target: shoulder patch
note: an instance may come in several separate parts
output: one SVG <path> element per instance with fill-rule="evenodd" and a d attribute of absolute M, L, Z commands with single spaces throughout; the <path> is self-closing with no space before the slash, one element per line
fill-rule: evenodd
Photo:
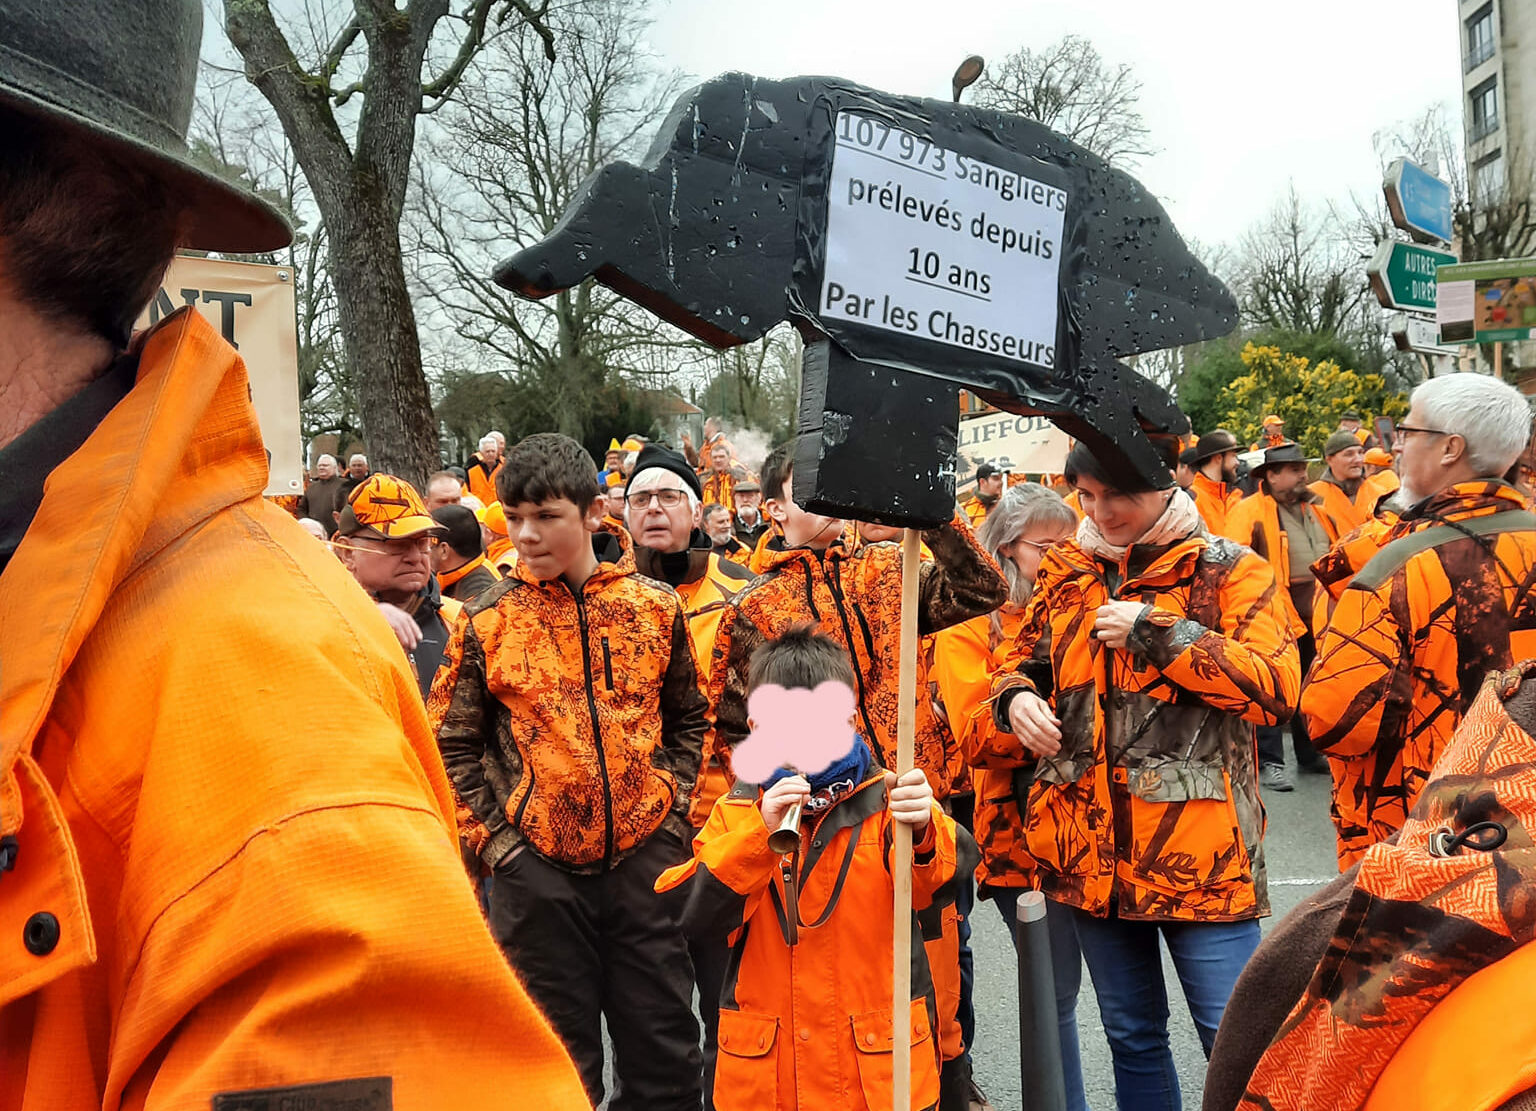
<path fill-rule="evenodd" d="M 278 1087 L 219 1093 L 212 1097 L 212 1111 L 288 1111 L 299 1107 L 309 1111 L 393 1111 L 392 1078 L 386 1076 L 343 1080 L 303 1085 Z"/>
<path fill-rule="evenodd" d="M 1229 567 L 1235 565 L 1245 553 L 1251 553 L 1251 549 L 1224 536 L 1209 535 L 1209 542 L 1201 554 L 1200 558 L 1202 562 L 1211 563 Z"/>
<path fill-rule="evenodd" d="M 463 612 L 467 617 L 472 618 L 483 612 L 495 608 L 500 599 L 518 588 L 526 585 L 520 578 L 510 576 L 499 581 L 463 605 Z"/>

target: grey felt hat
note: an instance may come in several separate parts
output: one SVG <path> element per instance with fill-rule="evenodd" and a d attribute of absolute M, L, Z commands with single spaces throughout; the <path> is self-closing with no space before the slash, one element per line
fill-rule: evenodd
<path fill-rule="evenodd" d="M 255 195 L 189 162 L 185 140 L 194 96 L 202 29 L 200 0 L 0 0 L 0 106 L 25 113 L 50 126 L 72 129 L 113 150 L 118 156 L 143 162 L 169 181 L 188 211 L 187 248 L 244 253 L 272 251 L 290 243 L 291 231 L 281 215 Z"/>

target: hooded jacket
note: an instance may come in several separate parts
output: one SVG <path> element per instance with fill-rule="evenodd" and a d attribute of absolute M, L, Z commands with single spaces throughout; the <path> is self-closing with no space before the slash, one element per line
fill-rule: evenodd
<path fill-rule="evenodd" d="M 694 842 L 694 858 L 661 874 L 656 890 L 685 893 L 683 928 L 698 940 L 729 938 L 732 949 L 721 1001 L 714 1106 L 720 1111 L 771 1111 L 818 1107 L 882 1111 L 892 1105 L 892 884 L 889 856 L 891 821 L 879 768 L 856 789 L 802 826 L 802 850 L 791 859 L 769 849 L 756 786 L 740 783 L 715 809 Z M 934 996 L 916 922 L 912 930 L 911 1066 L 913 1108 L 931 1108 L 938 1102 L 938 1053 Z M 914 847 L 913 911 L 953 902 L 957 855 L 962 855 L 955 823 L 935 805 L 930 823 Z M 794 945 L 789 944 L 785 868 L 796 877 L 799 929 Z"/>
<path fill-rule="evenodd" d="M 1029 762 L 1023 746 L 1009 730 L 1007 707 L 1016 686 L 1048 699 L 1061 723 L 1061 752 L 1038 760 L 1024 818 L 1024 838 L 1044 892 L 1053 899 L 1099 916 L 1147 920 L 1236 921 L 1269 913 L 1262 845 L 1264 815 L 1258 794 L 1252 725 L 1279 725 L 1294 715 L 1300 666 L 1286 607 L 1267 561 L 1226 539 L 1196 533 L 1165 547 L 1132 546 L 1118 567 L 1087 552 L 1074 540 L 1046 552 L 1023 623 L 994 683 L 994 730 L 982 737 L 972 760 L 1004 768 Z M 1125 649 L 1108 649 L 1092 635 L 1094 611 L 1111 599 L 1146 602 Z"/>
<path fill-rule="evenodd" d="M 666 821 L 683 842 L 688 806 L 696 777 L 706 720 L 682 605 L 673 589 L 635 573 L 634 554 L 627 545 L 618 563 L 600 563 L 575 594 L 562 580 L 538 581 L 520 562 L 512 575 L 469 603 L 455 628 L 427 705 L 449 777 L 472 819 L 464 832 L 466 842 L 492 868 L 523 843 L 556 866 L 579 873 L 604 872 L 645 843 Z"/>
<path fill-rule="evenodd" d="M 1293 1111 L 1321 1107 L 1353 1111 L 1491 1111 L 1536 1087 L 1536 1017 L 1528 1003 L 1536 970 L 1536 903 L 1528 897 L 1536 880 L 1531 844 L 1536 832 L 1536 741 L 1528 731 L 1536 704 L 1529 689 L 1534 662 L 1488 676 L 1395 840 L 1365 850 L 1356 872 L 1337 881 L 1350 887 L 1335 929 L 1307 985 L 1253 1070 L 1238 1107 L 1252 1111 Z"/>
<path fill-rule="evenodd" d="M 709 680 L 710 702 L 717 714 L 707 753 L 729 770 L 728 753 L 747 735 L 746 678 L 750 657 L 757 646 L 799 624 L 810 623 L 850 651 L 857 682 L 858 726 L 881 766 L 894 766 L 897 745 L 901 548 L 891 543 L 856 545 L 856 534 L 850 529 L 823 552 L 801 547 L 773 554 L 767 571 L 732 600 L 717 631 Z M 922 636 L 994 609 L 1007 597 L 1006 583 L 967 525 L 960 519 L 922 534 L 935 558 L 920 565 L 918 635 Z M 922 768 L 940 799 L 947 795 L 956 761 L 954 736 L 937 717 L 930 698 L 919 697 L 916 721 L 916 766 Z M 918 653 L 918 691 L 927 692 L 930 672 L 927 653 Z"/>
<path fill-rule="evenodd" d="M 1458 534 L 1478 518 L 1530 509 L 1530 503 L 1515 487 L 1493 479 L 1456 484 L 1403 513 L 1375 560 L 1396 554 L 1378 582 L 1365 582 L 1374 560 L 1350 579 L 1318 641 L 1318 653 L 1300 701 L 1315 746 L 1334 761 L 1335 788 L 1332 808 L 1341 867 L 1350 865 L 1371 845 L 1399 830 L 1443 748 L 1489 671 L 1505 668 L 1536 651 L 1536 527 L 1527 526 L 1485 537 Z M 1395 545 L 1422 543 L 1424 533 L 1437 526 L 1450 528 L 1451 542 L 1417 551 Z"/>
<path fill-rule="evenodd" d="M 34 522 L 0 578 L 0 617 L 9 638 L 0 672 L 0 837 L 15 837 L 11 870 L 0 872 L 0 1108 L 213 1107 L 217 1094 L 285 1087 L 295 1099 L 313 1095 L 315 1083 L 391 1090 L 397 1107 L 468 1101 L 514 1084 L 539 1106 L 585 1106 L 581 1085 L 566 1055 L 505 964 L 479 913 L 455 848 L 452 799 L 407 662 L 386 622 L 340 563 L 262 496 L 268 469 L 243 362 L 199 314 L 186 309 L 167 318 L 142 344 L 135 387 L 51 478 Z M 330 715 L 345 727 L 319 733 L 290 697 L 297 687 L 324 683 Z M 518 1052 L 490 1053 L 464 1030 L 496 1029 Z"/>

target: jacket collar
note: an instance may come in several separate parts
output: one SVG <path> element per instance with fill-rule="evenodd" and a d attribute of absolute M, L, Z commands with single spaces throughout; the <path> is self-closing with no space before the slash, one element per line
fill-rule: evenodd
<path fill-rule="evenodd" d="M 708 571 L 712 547 L 706 535 L 696 528 L 689 538 L 689 547 L 680 553 L 664 553 L 636 544 L 633 548 L 635 568 L 638 573 L 676 587 L 701 580 Z M 686 565 L 681 576 L 674 582 L 664 565 L 679 562 L 686 553 Z"/>
<path fill-rule="evenodd" d="M 1133 544 L 1127 554 L 1127 568 L 1133 569 L 1126 577 L 1125 582 L 1154 582 L 1171 576 L 1177 578 L 1188 572 L 1185 563 L 1194 559 L 1209 545 L 1210 537 L 1201 531 L 1163 548 L 1155 549 Z M 1057 559 L 1079 574 L 1088 574 L 1098 578 L 1103 578 L 1103 563 L 1073 540 L 1069 540 L 1054 547 L 1046 556 L 1046 560 Z"/>
<path fill-rule="evenodd" d="M 154 555 L 225 508 L 261 495 L 269 476 L 265 451 L 250 398 L 248 377 L 240 357 L 198 313 L 184 307 L 143 337 L 136 383 L 127 397 L 109 412 L 82 448 L 53 471 L 33 523 L 0 579 L 0 626 L 29 630 L 29 650 L 10 654 L 0 670 L 0 834 L 20 825 L 13 767 L 20 752 L 29 751 L 63 677 L 116 587 Z"/>
<path fill-rule="evenodd" d="M 452 570 L 436 573 L 435 577 L 440 590 L 447 590 L 478 568 L 483 566 L 490 567 L 484 555 L 472 559 Z"/>
<path fill-rule="evenodd" d="M 848 559 L 858 546 L 858 536 L 855 525 L 848 523 L 837 538 L 824 550 L 801 547 L 776 551 L 769 549 L 768 570 L 779 570 L 791 564 L 803 564 L 807 566 L 824 562 Z"/>
<path fill-rule="evenodd" d="M 621 550 L 620 558 L 616 562 L 598 561 L 597 568 L 584 586 L 582 593 L 590 593 L 594 588 L 632 574 L 636 571 L 635 548 L 627 531 L 622 530 L 611 534 L 616 538 Z M 524 582 L 540 588 L 551 589 L 557 584 L 564 585 L 560 580 L 548 581 L 540 580 L 532 576 L 523 561 L 519 560 L 511 570 L 511 574 Z"/>
<path fill-rule="evenodd" d="M 1516 488 L 1500 479 L 1489 478 L 1458 483 L 1430 496 L 1404 512 L 1400 517 L 1403 522 L 1458 520 L 1499 511 L 1531 508 L 1530 500 Z"/>

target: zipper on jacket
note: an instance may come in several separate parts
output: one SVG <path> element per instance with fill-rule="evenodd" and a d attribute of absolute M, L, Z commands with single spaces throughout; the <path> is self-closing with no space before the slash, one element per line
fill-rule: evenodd
<path fill-rule="evenodd" d="M 603 636 L 601 642 L 603 651 L 605 683 L 607 688 L 610 692 L 614 690 L 613 672 L 609 637 Z"/>
<path fill-rule="evenodd" d="M 584 680 L 593 732 L 593 737 L 603 794 L 605 818 L 603 864 L 605 870 L 609 868 L 614 848 L 614 824 L 612 790 L 608 774 L 596 699 L 589 643 L 589 633 L 583 591 L 572 591 L 576 606 L 583 664 Z"/>
<path fill-rule="evenodd" d="M 853 670 L 856 684 L 856 693 L 860 718 L 864 727 L 864 735 L 871 740 L 880 743 L 868 718 L 865 694 L 863 668 L 859 666 L 854 649 L 854 639 L 840 587 L 834 577 L 822 568 L 841 622 L 845 637 L 845 642 L 851 655 L 855 657 Z M 869 658 L 872 664 L 873 660 L 872 654 Z"/>

